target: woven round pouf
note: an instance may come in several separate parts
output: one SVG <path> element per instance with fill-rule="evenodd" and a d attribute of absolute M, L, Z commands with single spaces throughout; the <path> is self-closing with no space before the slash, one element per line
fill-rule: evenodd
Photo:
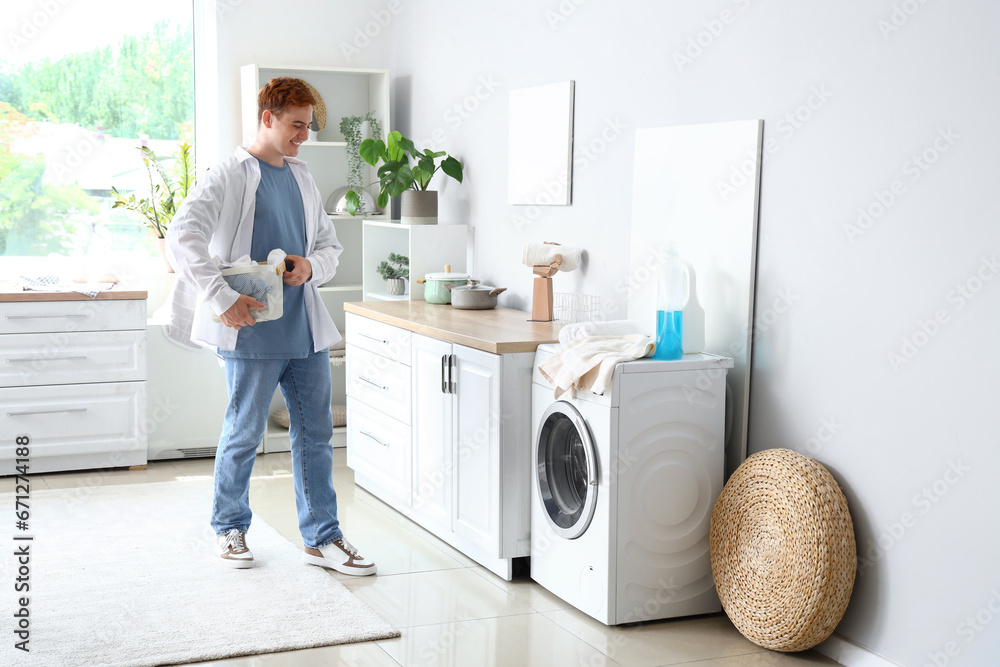
<path fill-rule="evenodd" d="M 712 573 L 723 608 L 738 630 L 753 643 L 766 648 L 786 652 L 806 650 L 825 640 L 833 632 L 847 607 L 854 584 L 857 561 L 853 526 L 846 499 L 831 474 L 817 461 L 788 449 L 769 449 L 749 457 L 732 475 L 715 505 L 710 524 L 710 546 Z"/>

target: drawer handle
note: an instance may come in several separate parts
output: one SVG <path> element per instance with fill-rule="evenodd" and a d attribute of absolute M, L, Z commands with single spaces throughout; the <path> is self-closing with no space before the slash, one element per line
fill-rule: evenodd
<path fill-rule="evenodd" d="M 69 409 L 45 410 L 28 411 L 16 412 L 7 412 L 7 417 L 45 414 L 74 413 L 86 412 L 88 408 L 67 408 Z"/>
<path fill-rule="evenodd" d="M 50 315 L 15 315 L 5 316 L 5 319 L 10 320 L 39 319 L 48 318 L 86 318 L 87 314 L 52 314 Z"/>
<path fill-rule="evenodd" d="M 44 362 L 51 361 L 79 361 L 86 360 L 87 356 L 70 356 L 68 357 L 50 357 L 52 358 L 44 357 L 29 358 L 11 359 L 6 359 L 7 363 L 20 363 L 40 361 Z"/>
<path fill-rule="evenodd" d="M 389 444 L 381 440 L 367 431 L 361 430 L 360 433 L 364 435 L 373 440 L 379 444 L 385 447 L 389 447 Z"/>
<path fill-rule="evenodd" d="M 366 377 L 360 375 L 358 379 L 384 391 L 388 391 L 388 387 L 380 385 Z"/>
<path fill-rule="evenodd" d="M 388 339 L 383 339 L 366 334 L 367 333 L 360 332 L 359 335 L 382 344 L 388 344 Z"/>
<path fill-rule="evenodd" d="M 441 393 L 448 393 L 448 382 L 446 378 L 446 369 L 449 355 L 442 355 L 441 360 Z"/>

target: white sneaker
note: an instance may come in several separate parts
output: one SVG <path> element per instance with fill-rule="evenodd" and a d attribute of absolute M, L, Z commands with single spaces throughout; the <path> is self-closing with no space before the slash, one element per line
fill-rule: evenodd
<path fill-rule="evenodd" d="M 217 543 L 216 547 L 217 553 L 223 563 L 230 567 L 242 569 L 253 567 L 254 561 L 252 554 L 246 545 L 246 533 L 234 528 L 224 535 L 217 536 Z"/>
<path fill-rule="evenodd" d="M 342 573 L 360 576 L 376 574 L 377 568 L 374 562 L 361 556 L 355 547 L 348 542 L 346 538 L 342 538 L 320 548 L 306 547 L 302 557 L 305 563 L 333 569 Z"/>

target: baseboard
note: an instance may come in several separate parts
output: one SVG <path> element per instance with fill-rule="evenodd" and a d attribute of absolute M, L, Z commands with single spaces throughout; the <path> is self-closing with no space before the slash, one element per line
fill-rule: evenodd
<path fill-rule="evenodd" d="M 825 641 L 814 647 L 814 650 L 846 667 L 905 667 L 834 633 Z"/>

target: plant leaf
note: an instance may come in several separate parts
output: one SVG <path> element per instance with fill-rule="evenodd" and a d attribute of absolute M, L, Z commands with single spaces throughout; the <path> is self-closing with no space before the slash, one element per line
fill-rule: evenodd
<path fill-rule="evenodd" d="M 433 152 L 429 149 L 427 149 L 422 153 L 425 157 L 434 159 L 442 156 L 446 155 L 446 151 Z"/>
<path fill-rule="evenodd" d="M 463 180 L 463 166 L 459 161 L 452 157 L 448 157 L 441 163 L 441 168 L 444 172 L 444 173 L 458 181 L 460 184 Z"/>
<path fill-rule="evenodd" d="M 399 161 L 403 156 L 403 152 L 398 145 L 402 137 L 401 133 L 397 131 L 392 131 L 387 135 L 386 150 L 386 156 L 389 161 Z"/>
<path fill-rule="evenodd" d="M 346 195 L 346 203 L 348 211 L 352 216 L 355 215 L 359 204 L 359 195 L 352 190 L 349 190 Z"/>
<path fill-rule="evenodd" d="M 416 157 L 420 154 L 415 148 L 413 142 L 409 139 L 404 137 L 400 137 L 397 143 L 399 147 L 410 155 Z"/>
<path fill-rule="evenodd" d="M 402 192 L 410 188 L 413 182 L 414 178 L 409 165 L 404 163 L 395 173 L 389 182 L 386 189 L 391 197 L 399 196 Z"/>
<path fill-rule="evenodd" d="M 383 158 L 386 150 L 386 144 L 380 139 L 366 139 L 360 144 L 359 152 L 362 158 L 371 166 L 376 166 L 379 160 Z"/>

